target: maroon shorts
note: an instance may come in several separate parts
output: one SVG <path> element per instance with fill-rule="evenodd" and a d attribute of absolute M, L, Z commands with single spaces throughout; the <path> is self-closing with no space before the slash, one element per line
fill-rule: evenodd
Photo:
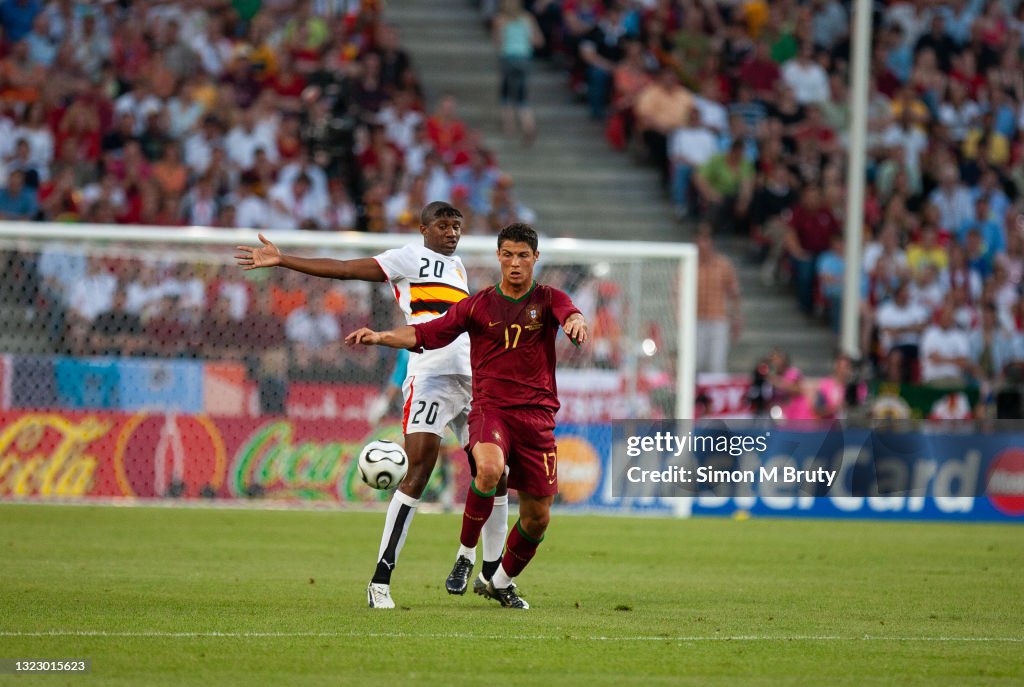
<path fill-rule="evenodd" d="M 503 410 L 481 409 L 474 406 L 468 415 L 469 433 L 469 453 L 477 443 L 494 443 L 502 449 L 509 469 L 508 487 L 536 496 L 551 496 L 558 492 L 556 444 L 553 433 L 555 426 L 554 413 L 543 409 L 525 409 Z"/>

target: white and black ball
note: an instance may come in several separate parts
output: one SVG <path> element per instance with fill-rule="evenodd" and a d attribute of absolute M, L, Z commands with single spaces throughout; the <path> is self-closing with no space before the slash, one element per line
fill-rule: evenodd
<path fill-rule="evenodd" d="M 386 490 L 397 486 L 404 477 L 408 469 L 408 457 L 403 447 L 396 443 L 385 440 L 375 440 L 364 446 L 359 455 L 358 466 L 362 480 L 369 486 L 375 489 Z"/>

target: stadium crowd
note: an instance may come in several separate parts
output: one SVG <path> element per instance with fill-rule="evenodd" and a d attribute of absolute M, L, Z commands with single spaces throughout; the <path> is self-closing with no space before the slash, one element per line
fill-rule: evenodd
<path fill-rule="evenodd" d="M 0 4 L 0 219 L 62 222 L 321 230 L 418 231 L 420 208 L 431 200 L 450 200 L 464 211 L 466 232 L 495 229 L 519 218 L 525 210 L 516 202 L 511 183 L 477 133 L 459 118 L 455 98 L 444 96 L 428 112 L 415 69 L 395 27 L 385 22 L 376 0 L 333 2 L 305 0 L 184 0 L 147 2 L 3 0 Z M 10 284 L 41 313 L 55 352 L 84 355 L 121 350 L 125 354 L 238 358 L 255 348 L 288 350 L 292 378 L 318 374 L 354 380 L 378 377 L 375 352 L 343 351 L 335 345 L 345 327 L 395 309 L 375 291 L 348 284 L 328 288 L 282 273 L 254 282 L 201 258 L 187 266 L 168 256 L 131 254 L 87 255 L 78 247 L 53 243 L 38 255 L 6 254 Z"/>
<path fill-rule="evenodd" d="M 845 207 L 845 154 L 848 143 L 850 3 L 837 0 L 561 0 L 533 0 L 527 3 L 545 35 L 545 56 L 566 67 L 572 89 L 604 125 L 609 144 L 632 151 L 658 167 L 679 216 L 711 220 L 713 226 L 750 235 L 766 281 L 790 280 L 803 311 L 838 323 L 844 266 L 841 216 Z M 875 6 L 870 89 L 864 267 L 860 309 L 864 335 L 862 350 L 869 352 L 879 376 L 905 382 L 992 385 L 1018 374 L 1024 358 L 1024 245 L 1024 71 L 1019 60 L 1024 39 L 1024 4 L 1013 0 L 898 0 Z M 495 10 L 487 0 L 481 6 L 485 19 Z"/>

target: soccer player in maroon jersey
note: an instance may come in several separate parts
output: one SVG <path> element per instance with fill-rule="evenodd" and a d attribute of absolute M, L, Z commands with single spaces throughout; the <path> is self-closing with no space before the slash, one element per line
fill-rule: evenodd
<path fill-rule="evenodd" d="M 587 342 L 587 322 L 565 292 L 534 282 L 533 270 L 539 256 L 536 232 L 529 225 L 516 223 L 506 227 L 499 233 L 497 255 L 501 270 L 501 282 L 455 304 L 445 315 L 432 321 L 381 332 L 362 328 L 345 337 L 348 344 L 380 345 L 417 350 L 440 348 L 467 331 L 471 341 L 472 407 L 469 416 L 469 448 L 476 471 L 467 496 L 461 536 L 462 547 L 475 547 L 492 509 L 495 490 L 508 465 L 508 486 L 519 491 L 519 522 L 510 530 L 501 564 L 490 580 L 476 579 L 473 591 L 513 608 L 529 609 L 513 581 L 533 557 L 549 523 L 551 505 L 557 492 L 557 451 L 554 439 L 555 415 L 559 407 L 555 377 L 555 338 L 560 326 L 577 346 Z"/>

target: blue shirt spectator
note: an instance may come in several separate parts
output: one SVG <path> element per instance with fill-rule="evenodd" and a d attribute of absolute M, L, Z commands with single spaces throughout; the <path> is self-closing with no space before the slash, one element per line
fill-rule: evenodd
<path fill-rule="evenodd" d="M 954 7 L 947 5 L 937 7 L 943 18 L 945 23 L 947 34 L 961 46 L 969 42 L 972 26 L 980 12 L 985 0 L 970 0 L 957 13 Z"/>
<path fill-rule="evenodd" d="M 32 30 L 25 37 L 25 41 L 28 47 L 28 58 L 31 63 L 41 65 L 46 68 L 50 68 L 54 63 L 58 50 L 58 45 L 51 37 L 46 29 L 45 15 L 41 14 L 36 17 Z"/>
<path fill-rule="evenodd" d="M 1007 195 L 1001 187 L 998 177 L 993 171 L 989 170 L 984 173 L 978 185 L 970 190 L 972 203 L 976 203 L 979 198 L 984 198 L 988 204 L 988 216 L 990 220 L 999 224 L 1003 222 L 1009 209 L 1011 202 Z"/>
<path fill-rule="evenodd" d="M 975 218 L 962 223 L 957 231 L 957 239 L 962 243 L 966 243 L 968 233 L 973 230 L 977 230 L 988 253 L 992 254 L 1005 251 L 1006 247 L 1005 239 L 999 224 L 991 219 L 988 202 L 984 196 L 978 196 L 975 200 Z"/>
<path fill-rule="evenodd" d="M 24 181 L 24 174 L 20 171 L 12 171 L 9 176 L 7 187 L 0 191 L 0 219 L 19 220 L 31 220 L 38 211 L 38 203 L 35 191 L 25 188 Z"/>
<path fill-rule="evenodd" d="M 987 279 L 993 273 L 995 252 L 990 246 L 985 244 L 980 231 L 977 227 L 972 227 L 966 232 L 965 245 L 967 256 L 968 267 L 978 273 L 982 279 Z"/>
<path fill-rule="evenodd" d="M 4 0 L 0 6 L 0 21 L 7 37 L 12 42 L 17 42 L 26 36 L 31 30 L 34 19 L 41 10 L 40 0 Z"/>
<path fill-rule="evenodd" d="M 490 202 L 491 192 L 500 175 L 498 171 L 490 166 L 484 154 L 479 151 L 473 151 L 470 155 L 470 160 L 469 164 L 458 167 L 452 176 L 453 187 L 460 186 L 464 188 L 469 204 L 475 213 L 486 214 L 490 211 Z"/>
<path fill-rule="evenodd" d="M 886 58 L 886 64 L 901 83 L 906 83 L 910 77 L 911 72 L 913 65 L 913 55 L 911 47 L 902 42 L 889 52 Z"/>

